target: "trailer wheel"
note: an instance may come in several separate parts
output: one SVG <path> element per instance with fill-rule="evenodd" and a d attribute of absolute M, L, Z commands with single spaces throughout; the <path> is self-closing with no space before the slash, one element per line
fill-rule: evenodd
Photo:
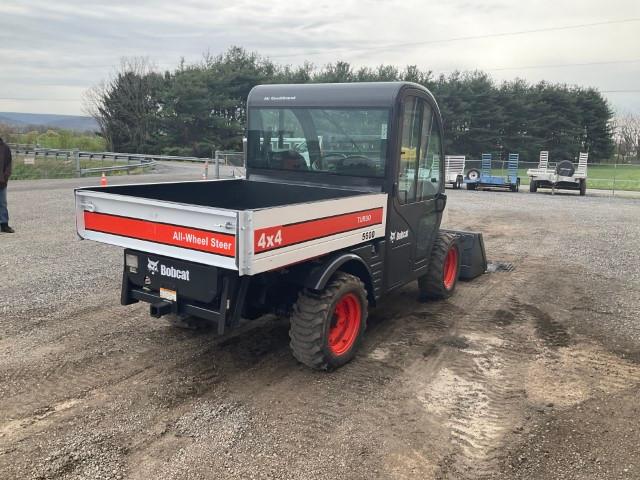
<path fill-rule="evenodd" d="M 532 193 L 536 193 L 537 191 L 537 182 L 534 180 L 530 180 L 529 189 L 530 192 Z"/>
<path fill-rule="evenodd" d="M 579 191 L 580 196 L 585 196 L 586 194 L 586 179 L 580 179 L 580 184 Z"/>
<path fill-rule="evenodd" d="M 466 185 L 466 189 L 469 190 L 476 190 L 477 188 L 477 183 L 467 183 Z"/>
<path fill-rule="evenodd" d="M 290 347 L 295 358 L 302 363 L 314 369 L 325 370 L 339 367 L 350 361 L 354 356 L 366 327 L 367 311 L 367 295 L 364 284 L 355 276 L 339 271 L 321 292 L 305 290 L 300 293 L 294 306 L 290 321 Z"/>
<path fill-rule="evenodd" d="M 481 174 L 481 173 L 479 170 L 475 169 L 470 169 L 467 173 L 466 175 L 468 180 L 477 180 L 480 178 Z"/>
<path fill-rule="evenodd" d="M 421 299 L 444 299 L 450 297 L 454 291 L 459 276 L 461 260 L 461 254 L 456 236 L 449 233 L 439 232 L 432 251 L 429 267 L 427 273 L 418 279 L 418 283 Z"/>

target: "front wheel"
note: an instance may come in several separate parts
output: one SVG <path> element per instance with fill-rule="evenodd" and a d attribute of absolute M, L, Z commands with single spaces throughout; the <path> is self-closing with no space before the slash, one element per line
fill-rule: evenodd
<path fill-rule="evenodd" d="M 439 232 L 433 247 L 429 265 L 427 273 L 419 278 L 418 281 L 421 299 L 444 299 L 449 297 L 453 294 L 458 279 L 461 262 L 461 254 L 456 236 L 445 232 Z"/>
<path fill-rule="evenodd" d="M 294 357 L 302 363 L 314 369 L 325 370 L 336 368 L 345 364 L 354 357 L 366 327 L 367 311 L 367 295 L 364 284 L 355 276 L 339 271 L 321 292 L 306 290 L 302 291 L 294 305 L 290 323 L 290 344 Z"/>

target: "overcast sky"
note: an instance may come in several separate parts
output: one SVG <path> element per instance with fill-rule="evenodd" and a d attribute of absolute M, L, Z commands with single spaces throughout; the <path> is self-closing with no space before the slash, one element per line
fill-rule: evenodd
<path fill-rule="evenodd" d="M 521 77 L 534 82 L 544 80 L 595 87 L 602 90 L 616 110 L 640 112 L 640 2 L 636 0 L 583 0 L 579 1 L 549 0 L 518 2 L 511 0 L 398 0 L 344 0 L 328 2 L 320 0 L 240 0 L 232 1 L 180 0 L 96 1 L 86 0 L 0 0 L 0 111 L 72 114 L 82 114 L 82 92 L 111 74 L 123 56 L 147 56 L 162 69 L 174 69 L 181 57 L 195 63 L 203 52 L 219 53 L 236 44 L 287 64 L 299 64 L 307 60 L 319 65 L 339 59 L 351 62 L 354 66 L 392 64 L 403 67 L 411 63 L 438 73 L 454 70 L 484 69 L 497 80 Z M 497 37 L 498 33 L 530 32 Z"/>

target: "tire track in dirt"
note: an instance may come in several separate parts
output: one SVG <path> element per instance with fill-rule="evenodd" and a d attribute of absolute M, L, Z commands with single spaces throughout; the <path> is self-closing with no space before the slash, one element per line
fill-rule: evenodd
<path fill-rule="evenodd" d="M 454 328 L 441 341 L 445 366 L 429 381 L 411 385 L 411 380 L 406 381 L 423 405 L 424 410 L 448 429 L 444 444 L 450 445 L 448 449 L 440 449 L 438 478 L 485 478 L 490 476 L 497 462 L 504 435 L 519 417 L 517 405 L 522 396 L 522 377 L 519 354 L 508 341 L 513 339 L 511 328 L 498 325 L 492 321 L 497 314 L 492 306 L 500 303 L 501 298 L 519 287 L 511 272 L 484 276 L 461 296 L 464 300 L 454 299 L 458 310 Z M 415 379 L 424 366 L 418 363 L 405 374 Z M 506 292 L 496 286 L 509 280 L 513 280 Z M 509 324 L 516 323 L 515 328 L 520 328 L 512 314 L 509 318 Z"/>

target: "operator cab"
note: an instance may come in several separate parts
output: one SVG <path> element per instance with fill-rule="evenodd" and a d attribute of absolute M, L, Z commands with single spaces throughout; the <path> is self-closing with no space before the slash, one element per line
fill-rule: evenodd
<path fill-rule="evenodd" d="M 428 267 L 431 248 L 439 228 L 446 199 L 444 192 L 444 161 L 442 145 L 442 123 L 439 109 L 433 96 L 426 88 L 408 81 L 371 83 L 265 85 L 255 87 L 248 96 L 247 161 L 247 179 L 252 180 L 313 185 L 388 193 L 385 284 L 387 290 L 403 285 L 410 278 L 418 278 Z"/>

